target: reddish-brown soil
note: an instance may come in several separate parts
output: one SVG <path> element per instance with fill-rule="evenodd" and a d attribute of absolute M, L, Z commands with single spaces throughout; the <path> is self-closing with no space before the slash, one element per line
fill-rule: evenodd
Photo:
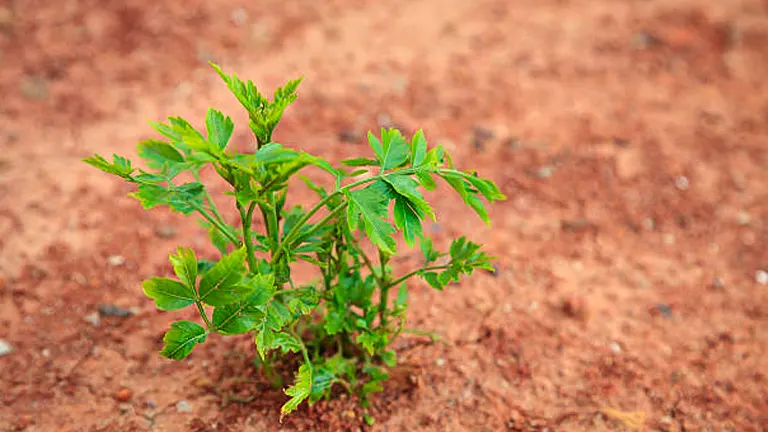
<path fill-rule="evenodd" d="M 768 2 L 759 0 L 587 0 L 237 1 L 76 1 L 8 0 L 0 3 L 0 334 L 14 349 L 0 359 L 0 430 L 57 431 L 263 431 L 288 430 L 475 431 L 600 431 L 605 430 L 768 431 L 768 285 L 760 283 L 759 272 L 768 269 Z M 289 110 L 276 136 L 280 141 L 334 160 L 366 152 L 360 134 L 385 122 L 409 132 L 418 127 L 453 151 L 456 163 L 496 180 L 510 199 L 492 208 L 493 230 L 483 229 L 452 194 L 435 194 L 439 223 L 428 228 L 443 246 L 450 237 L 467 234 L 499 256 L 499 274 L 478 274 L 440 294 L 417 282 L 411 285 L 409 325 L 443 334 L 448 343 L 428 345 L 413 337 L 397 342 L 403 361 L 374 405 L 375 427 L 367 427 L 355 402 L 344 397 L 305 408 L 278 424 L 282 392 L 270 389 L 249 364 L 255 350 L 248 338 L 212 338 L 185 362 L 169 362 L 156 355 L 166 326 L 179 315 L 159 312 L 139 293 L 142 279 L 169 271 L 166 255 L 181 243 L 205 251 L 205 238 L 192 220 L 164 211 L 147 212 L 125 195 L 131 189 L 79 162 L 92 152 L 134 154 L 135 142 L 152 134 L 146 122 L 178 114 L 201 120 L 207 107 L 215 104 L 240 121 L 238 140 L 245 144 L 248 136 L 239 106 L 206 65 L 212 59 L 268 90 L 288 78 L 304 75 L 300 98 Z M 92 322 L 103 303 L 132 309 L 131 317 L 102 317 L 96 327 Z M 491 131 L 491 139 L 475 140 L 477 127 Z"/>

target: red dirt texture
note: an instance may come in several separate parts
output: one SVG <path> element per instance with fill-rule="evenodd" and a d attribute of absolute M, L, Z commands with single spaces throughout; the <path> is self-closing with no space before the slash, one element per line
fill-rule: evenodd
<path fill-rule="evenodd" d="M 0 338 L 9 351 L 0 356 L 0 431 L 768 431 L 768 121 L 768 2 L 761 0 L 486 0 L 296 1 L 5 0 L 0 6 Z M 267 89 L 303 74 L 299 99 L 287 112 L 275 136 L 278 141 L 333 160 L 366 155 L 365 131 L 394 124 L 408 134 L 422 127 L 431 143 L 448 147 L 460 169 L 475 168 L 498 183 L 509 199 L 492 207 L 493 229 L 487 228 L 445 189 L 433 195 L 438 222 L 426 228 L 443 248 L 451 238 L 465 234 L 499 257 L 497 274 L 480 273 L 439 293 L 420 282 L 410 284 L 409 326 L 443 334 L 446 343 L 429 344 L 417 337 L 403 337 L 396 346 L 402 360 L 371 407 L 375 425 L 367 426 L 355 399 L 343 395 L 299 410 L 279 423 L 279 406 L 287 399 L 251 366 L 256 351 L 250 338 L 212 338 L 181 363 L 158 357 L 164 331 L 179 314 L 159 312 L 141 293 L 141 280 L 171 271 L 166 256 L 180 244 L 211 252 L 195 221 L 163 210 L 145 212 L 127 193 L 132 189 L 79 161 L 92 153 L 135 155 L 135 143 L 153 135 L 147 123 L 175 115 L 202 121 L 207 107 L 216 106 L 235 118 L 238 145 L 249 143 L 245 114 L 206 63 L 212 60 Z M 404 249 L 398 270 L 411 269 L 418 251 Z M 297 201 L 311 203 L 311 196 L 296 185 Z"/>

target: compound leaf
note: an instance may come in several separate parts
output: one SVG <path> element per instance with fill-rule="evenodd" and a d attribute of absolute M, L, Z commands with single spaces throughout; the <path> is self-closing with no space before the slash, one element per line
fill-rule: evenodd
<path fill-rule="evenodd" d="M 208 110 L 206 118 L 206 125 L 208 136 L 208 141 L 215 145 L 220 150 L 224 150 L 226 147 L 233 132 L 234 126 L 232 119 L 219 111 L 212 108 Z"/>
<path fill-rule="evenodd" d="M 167 278 L 153 277 L 142 284 L 144 294 L 154 300 L 158 309 L 167 311 L 180 309 L 189 306 L 195 302 L 195 293 L 193 289 L 177 281 Z"/>
<path fill-rule="evenodd" d="M 171 324 L 171 329 L 165 334 L 164 339 L 165 345 L 160 352 L 161 356 L 174 360 L 180 360 L 187 357 L 191 352 L 195 345 L 205 342 L 208 332 L 201 326 L 193 322 L 187 321 L 178 321 Z"/>
<path fill-rule="evenodd" d="M 245 272 L 245 258 L 246 252 L 245 248 L 241 248 L 225 256 L 212 268 L 202 276 L 199 288 L 200 301 L 213 306 L 223 306 L 235 302 L 251 292 L 246 285 L 240 284 Z"/>
<path fill-rule="evenodd" d="M 196 286 L 197 272 L 198 265 L 194 251 L 190 248 L 183 248 L 179 247 L 176 255 L 170 255 L 169 259 L 174 269 L 175 274 L 177 275 L 184 285 L 188 287 L 193 294 Z"/>
<path fill-rule="evenodd" d="M 390 224 L 386 221 L 387 213 L 388 198 L 383 194 L 375 189 L 369 187 L 364 189 L 354 190 L 348 193 L 347 196 L 349 203 L 347 211 L 348 223 L 351 230 L 356 230 L 360 216 L 362 216 L 366 234 L 375 245 L 387 253 L 394 254 L 396 249 L 396 244 L 392 236 L 394 230 Z"/>
<path fill-rule="evenodd" d="M 311 393 L 313 383 L 311 366 L 306 364 L 302 364 L 299 369 L 293 385 L 285 390 L 286 395 L 291 396 L 291 399 L 284 404 L 281 409 L 281 419 L 286 415 L 294 411 L 302 401 L 304 401 Z"/>

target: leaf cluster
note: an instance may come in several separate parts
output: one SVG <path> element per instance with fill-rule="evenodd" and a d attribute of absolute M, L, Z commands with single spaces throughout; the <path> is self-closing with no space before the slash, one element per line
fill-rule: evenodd
<path fill-rule="evenodd" d="M 179 116 L 151 125 L 163 138 L 139 142 L 137 150 L 147 169 L 135 167 L 130 160 L 114 154 L 111 162 L 97 154 L 84 161 L 137 186 L 131 195 L 147 209 L 165 205 L 175 212 L 196 216 L 220 255 L 214 259 L 200 259 L 191 248 L 180 248 L 169 257 L 176 278 L 153 277 L 143 283 L 143 291 L 160 310 L 169 311 L 192 307 L 200 314 L 200 322 L 176 321 L 166 333 L 161 356 L 176 360 L 185 358 L 213 333 L 225 336 L 250 334 L 266 374 L 278 358 L 298 355 L 301 363 L 292 386 L 284 390 L 289 399 L 281 409 L 284 416 L 306 401 L 311 404 L 330 395 L 335 384 L 358 394 L 365 405 L 371 394 L 382 390 L 388 369 L 397 365 L 397 356 L 391 345 L 405 330 L 409 278 L 421 277 L 432 287 L 439 290 L 480 268 L 492 271 L 491 258 L 476 244 L 463 237 L 453 240 L 447 253 L 438 252 L 423 230 L 423 223 L 436 217 L 423 192 L 435 190 L 439 179 L 450 185 L 483 222 L 490 224 L 486 204 L 506 199 L 493 182 L 474 173 L 456 169 L 448 153 L 440 146 L 430 148 L 421 130 L 408 140 L 396 129 L 382 129 L 379 135 L 367 134 L 373 157 L 344 160 L 342 168 L 302 151 L 272 141 L 272 134 L 287 106 L 294 101 L 300 80 L 295 80 L 276 90 L 271 100 L 261 94 L 251 80 L 246 82 L 212 65 L 249 115 L 249 126 L 256 139 L 252 152 L 237 152 L 228 146 L 234 127 L 233 121 L 216 109 L 208 110 L 202 132 Z M 239 221 L 223 218 L 200 174 L 203 169 L 213 170 L 231 186 L 224 196 L 238 212 Z M 397 276 L 390 263 L 398 252 L 398 237 L 409 247 L 418 245 L 424 256 L 423 265 Z M 313 206 L 286 206 L 289 180 L 298 175 L 319 198 Z M 313 264 L 321 275 L 317 280 L 297 287 L 292 271 L 299 260 Z M 298 173 L 311 166 L 331 176 L 327 185 L 316 184 Z M 260 233 L 251 229 L 259 218 L 262 223 Z"/>

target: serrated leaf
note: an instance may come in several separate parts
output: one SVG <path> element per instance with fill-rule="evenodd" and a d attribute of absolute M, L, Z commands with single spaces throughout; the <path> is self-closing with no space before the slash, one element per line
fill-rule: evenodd
<path fill-rule="evenodd" d="M 266 324 L 264 320 L 257 326 L 257 332 L 254 341 L 258 352 L 261 359 L 264 360 L 267 352 L 273 348 L 273 344 L 275 336 L 275 332 L 269 328 Z"/>
<path fill-rule="evenodd" d="M 427 143 L 424 137 L 423 131 L 419 130 L 413 135 L 411 142 L 411 149 L 410 160 L 411 164 L 414 168 L 419 167 L 424 163 L 426 157 L 427 149 Z"/>
<path fill-rule="evenodd" d="M 153 299 L 158 309 L 167 311 L 180 309 L 189 306 L 195 302 L 195 293 L 193 289 L 177 281 L 167 278 L 153 277 L 142 284 L 143 291 L 146 296 Z"/>
<path fill-rule="evenodd" d="M 386 221 L 388 198 L 376 190 L 369 188 L 354 190 L 348 193 L 347 196 L 349 203 L 347 211 L 349 228 L 354 231 L 357 227 L 359 218 L 362 216 L 366 234 L 375 245 L 384 251 L 390 254 L 394 254 L 396 250 L 396 244 L 392 236 L 395 231 L 390 224 Z"/>
<path fill-rule="evenodd" d="M 407 198 L 409 206 L 413 208 L 420 220 L 426 215 L 435 220 L 435 216 L 429 204 L 424 200 L 423 196 L 418 189 L 419 183 L 409 176 L 403 175 L 393 175 L 385 178 L 385 181 L 392 186 L 396 193 L 400 196 Z"/>
<path fill-rule="evenodd" d="M 280 332 L 275 334 L 272 345 L 275 348 L 279 348 L 283 354 L 287 354 L 289 352 L 299 352 L 301 349 L 301 344 L 298 339 L 291 335 L 284 332 Z"/>
<path fill-rule="evenodd" d="M 379 160 L 382 171 L 389 170 L 397 167 L 408 159 L 408 146 L 402 134 L 396 129 L 390 129 L 387 131 L 382 130 L 382 142 L 381 140 L 382 149 Z"/>
<path fill-rule="evenodd" d="M 131 175 L 135 170 L 131 165 L 131 161 L 127 159 L 114 154 L 112 163 L 110 163 L 100 155 L 96 154 L 83 159 L 84 162 L 110 174 L 116 175 L 127 180 L 131 180 Z"/>
<path fill-rule="evenodd" d="M 428 264 L 438 259 L 440 255 L 434 248 L 433 242 L 430 238 L 426 237 L 420 241 L 420 248 L 424 256 L 425 260 L 425 264 Z"/>
<path fill-rule="evenodd" d="M 233 132 L 234 126 L 232 119 L 219 111 L 212 108 L 208 110 L 206 118 L 206 125 L 208 136 L 208 141 L 215 145 L 220 150 L 224 150 L 226 147 Z"/>
<path fill-rule="evenodd" d="M 160 352 L 161 356 L 174 360 L 180 360 L 187 357 L 191 352 L 195 345 L 205 342 L 208 332 L 201 326 L 193 322 L 187 321 L 178 321 L 171 324 L 171 329 L 165 334 L 164 339 L 165 345 Z"/>
<path fill-rule="evenodd" d="M 256 328 L 260 322 L 262 322 L 265 314 L 261 307 L 269 301 L 274 293 L 275 288 L 273 275 L 257 275 L 252 278 L 248 278 L 246 282 L 251 293 L 247 297 L 240 301 L 227 305 L 218 307 L 214 310 L 213 319 L 213 323 L 217 332 L 227 335 L 240 334 L 246 333 Z"/>
<path fill-rule="evenodd" d="M 139 156 L 146 161 L 149 167 L 155 169 L 162 169 L 168 165 L 180 163 L 184 161 L 183 157 L 174 147 L 167 143 L 161 141 L 149 139 L 139 143 L 137 147 Z"/>
<path fill-rule="evenodd" d="M 340 311 L 336 310 L 332 310 L 325 316 L 324 323 L 324 328 L 326 332 L 330 335 L 334 335 L 340 332 L 344 328 L 346 317 L 344 313 Z"/>
<path fill-rule="evenodd" d="M 240 284 L 246 270 L 245 263 L 245 258 L 246 252 L 245 248 L 241 248 L 225 256 L 212 268 L 202 276 L 199 288 L 200 301 L 213 306 L 223 306 L 239 300 L 249 294 L 250 292 L 246 285 Z"/>
<path fill-rule="evenodd" d="M 395 226 L 403 232 L 403 236 L 407 245 L 412 247 L 415 243 L 417 238 L 422 238 L 423 234 L 421 221 L 417 209 L 413 207 L 411 201 L 400 196 L 395 202 L 394 211 L 394 216 Z"/>
<path fill-rule="evenodd" d="M 355 341 L 361 344 L 366 351 L 372 356 L 375 352 L 376 348 L 381 342 L 381 337 L 379 334 L 367 332 L 363 332 L 356 337 Z"/>
<path fill-rule="evenodd" d="M 309 404 L 310 406 L 327 394 L 333 385 L 337 380 L 336 376 L 329 370 L 321 367 L 319 368 L 315 367 L 313 370 L 313 379 L 311 392 L 309 400 Z"/>
<path fill-rule="evenodd" d="M 302 401 L 308 398 L 311 393 L 313 383 L 311 367 L 306 364 L 302 364 L 299 369 L 293 385 L 285 390 L 286 395 L 291 396 L 291 399 L 284 404 L 281 409 L 281 419 L 286 415 L 294 411 Z"/>
<path fill-rule="evenodd" d="M 197 271 L 197 260 L 194 251 L 190 248 L 178 248 L 176 255 L 170 255 L 169 259 L 174 269 L 175 274 L 177 275 L 183 284 L 187 286 L 193 293 L 196 287 Z"/>

